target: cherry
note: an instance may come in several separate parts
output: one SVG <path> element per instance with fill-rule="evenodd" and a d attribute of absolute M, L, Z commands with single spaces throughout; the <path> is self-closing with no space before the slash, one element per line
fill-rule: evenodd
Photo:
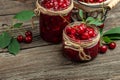
<path fill-rule="evenodd" d="M 94 3 L 96 1 L 94 0 L 89 0 L 90 3 Z"/>
<path fill-rule="evenodd" d="M 104 46 L 100 46 L 99 49 L 100 53 L 106 53 L 107 49 L 108 49 L 106 45 L 102 45 Z"/>
<path fill-rule="evenodd" d="M 88 33 L 89 32 L 86 32 L 82 34 L 81 39 L 84 40 L 88 40 L 90 37 Z"/>
<path fill-rule="evenodd" d="M 70 5 L 70 0 L 42 0 L 41 3 L 42 6 L 48 9 L 58 10 L 65 9 Z"/>
<path fill-rule="evenodd" d="M 30 31 L 26 31 L 25 34 L 27 36 L 32 36 L 32 32 Z"/>
<path fill-rule="evenodd" d="M 106 0 L 97 0 L 98 3 L 104 2 Z"/>
<path fill-rule="evenodd" d="M 104 22 L 102 25 L 98 26 L 100 29 L 104 28 Z"/>
<path fill-rule="evenodd" d="M 105 1 L 107 0 L 78 0 L 86 3 L 100 3 Z"/>
<path fill-rule="evenodd" d="M 32 36 L 26 36 L 25 39 L 26 44 L 27 43 L 31 43 L 32 41 Z"/>
<path fill-rule="evenodd" d="M 90 37 L 94 37 L 95 36 L 94 33 L 95 35 L 94 31 L 90 30 L 92 31 L 88 31 L 88 33 Z"/>
<path fill-rule="evenodd" d="M 116 43 L 114 42 L 112 42 L 108 44 L 110 49 L 115 49 L 116 47 Z"/>
<path fill-rule="evenodd" d="M 71 34 L 74 35 L 75 35 L 76 31 L 76 29 L 72 28 L 71 30 Z"/>
<path fill-rule="evenodd" d="M 22 42 L 24 41 L 24 37 L 22 35 L 18 35 L 17 37 L 17 41 L 21 43 Z"/>

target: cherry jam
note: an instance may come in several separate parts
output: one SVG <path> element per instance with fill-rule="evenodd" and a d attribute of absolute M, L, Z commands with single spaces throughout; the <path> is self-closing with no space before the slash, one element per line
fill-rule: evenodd
<path fill-rule="evenodd" d="M 64 30 L 63 33 L 63 55 L 69 59 L 73 61 L 82 62 L 84 62 L 89 61 L 93 59 L 97 56 L 98 52 L 99 45 L 100 35 L 99 31 L 96 29 L 98 28 L 87 26 L 85 24 L 77 22 L 77 25 L 75 22 L 74 26 L 72 25 L 67 26 Z"/>
<path fill-rule="evenodd" d="M 63 30 L 68 23 L 69 22 L 71 22 L 71 12 L 68 13 L 64 15 L 59 15 L 59 14 L 57 15 L 53 15 L 45 14 L 41 12 L 40 15 L 40 19 L 39 17 L 40 25 L 39 23 L 40 27 L 40 34 L 43 39 L 48 42 L 55 43 L 60 43 L 62 40 L 62 34 Z M 40 3 L 43 7 L 49 10 L 57 11 L 61 11 L 68 8 L 71 3 L 71 0 L 41 0 Z"/>

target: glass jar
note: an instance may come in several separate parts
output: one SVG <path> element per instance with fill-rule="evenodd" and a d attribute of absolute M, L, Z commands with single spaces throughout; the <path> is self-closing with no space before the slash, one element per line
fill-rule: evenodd
<path fill-rule="evenodd" d="M 90 27 L 93 28 L 95 30 L 96 34 L 97 35 L 93 37 L 88 40 L 77 40 L 73 39 L 67 35 L 66 30 L 68 27 L 73 27 L 74 24 L 74 26 L 80 24 L 80 22 L 75 22 L 70 24 L 64 29 L 63 34 L 63 55 L 69 59 L 73 61 L 84 62 L 85 62 L 89 61 L 93 59 L 97 56 L 98 52 L 100 38 L 100 34 L 97 28 L 95 27 Z"/>
<path fill-rule="evenodd" d="M 73 7 L 73 0 L 66 0 L 69 1 L 69 6 L 68 4 L 66 8 L 59 7 L 60 9 L 53 8 L 55 9 L 48 7 L 43 6 L 46 5 L 44 1 L 51 2 L 48 0 L 41 0 L 38 2 L 39 4 L 38 8 L 40 11 L 39 23 L 40 27 L 40 34 L 43 39 L 44 40 L 48 42 L 55 43 L 60 43 L 62 40 L 62 34 L 63 30 L 67 24 L 71 22 L 71 11 Z M 55 3 L 53 2 L 51 3 L 49 4 L 51 4 Z M 59 0 L 58 1 L 58 2 L 62 1 L 62 0 L 59 1 Z M 60 3 L 56 3 L 58 4 Z M 41 5 L 41 9 L 40 7 Z"/>

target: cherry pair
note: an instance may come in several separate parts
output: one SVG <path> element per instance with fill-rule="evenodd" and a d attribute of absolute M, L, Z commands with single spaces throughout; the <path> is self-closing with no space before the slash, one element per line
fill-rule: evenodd
<path fill-rule="evenodd" d="M 99 47 L 99 52 L 102 53 L 106 53 L 106 51 L 108 50 L 108 46 L 110 50 L 111 49 L 115 49 L 116 47 L 116 43 L 114 42 L 112 42 L 107 45 L 109 46 L 106 45 L 105 45 Z"/>
<path fill-rule="evenodd" d="M 32 32 L 30 31 L 26 31 L 25 33 L 25 37 L 22 35 L 18 35 L 17 37 L 17 41 L 21 43 L 21 42 L 30 43 L 32 42 Z"/>

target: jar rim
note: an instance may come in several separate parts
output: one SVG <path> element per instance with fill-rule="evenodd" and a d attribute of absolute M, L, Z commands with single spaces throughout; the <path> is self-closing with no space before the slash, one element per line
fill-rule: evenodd
<path fill-rule="evenodd" d="M 43 6 L 41 7 L 43 7 L 48 10 L 55 11 L 61 11 L 65 10 L 70 7 L 71 3 L 72 5 L 72 0 L 70 0 L 70 4 L 66 7 L 68 8 L 64 8 L 60 10 L 48 9 Z M 41 2 L 44 0 L 40 0 L 39 3 L 41 5 L 40 1 Z"/>
<path fill-rule="evenodd" d="M 65 32 L 65 34 L 68 38 L 69 40 L 75 43 L 79 43 L 78 44 L 82 42 L 87 42 L 92 40 L 96 38 L 100 33 L 98 30 L 98 28 L 94 26 L 95 27 L 91 26 L 88 26 L 94 28 L 95 32 L 96 32 L 96 36 L 91 38 L 88 40 L 77 40 L 77 41 L 69 36 L 67 35 L 66 30 L 68 27 L 72 27 L 76 24 L 79 25 L 83 22 L 79 22 L 77 21 L 72 23 L 71 23 L 67 25 L 63 31 L 64 34 Z"/>

